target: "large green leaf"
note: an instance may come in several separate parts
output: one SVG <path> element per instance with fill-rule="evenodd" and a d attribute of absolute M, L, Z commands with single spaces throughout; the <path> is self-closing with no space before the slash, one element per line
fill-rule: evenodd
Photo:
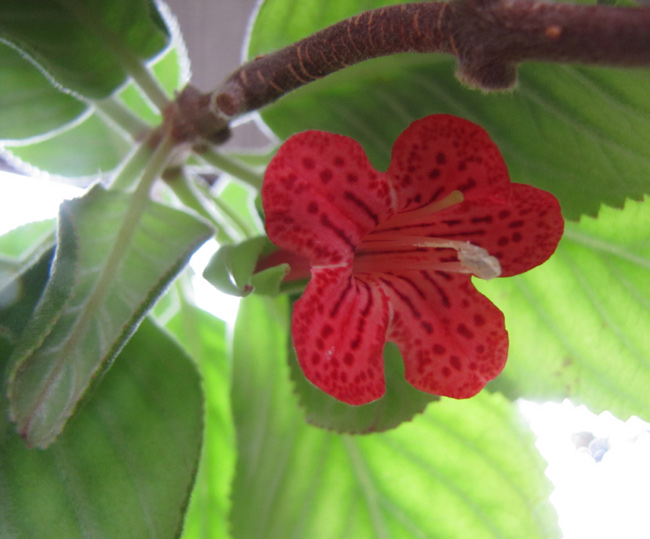
<path fill-rule="evenodd" d="M 59 218 L 59 240 L 51 278 L 31 321 L 14 351 L 16 364 L 10 386 L 12 417 L 30 445 L 45 447 L 57 437 L 91 382 L 110 362 L 129 338 L 148 309 L 198 246 L 210 236 L 211 230 L 207 225 L 186 214 L 150 201 L 144 208 L 136 207 L 136 199 L 126 194 L 105 191 L 98 185 L 83 197 L 62 203 Z"/>
<path fill-rule="evenodd" d="M 304 129 L 322 129 L 352 136 L 363 144 L 375 164 L 382 169 L 386 167 L 393 141 L 411 121 L 432 113 L 449 113 L 464 117 L 483 126 L 498 144 L 507 162 L 514 181 L 531 184 L 551 191 L 559 198 L 566 216 L 574 219 L 583 214 L 596 215 L 601 203 L 621 207 L 626 197 L 639 198 L 650 191 L 650 102 L 647 98 L 650 76 L 647 70 L 628 71 L 586 67 L 527 64 L 520 69 L 519 85 L 513 92 L 485 94 L 463 88 L 454 76 L 454 59 L 431 54 L 410 54 L 375 60 L 358 65 L 306 86 L 263 110 L 262 118 L 282 139 Z M 341 18 L 369 8 L 385 5 L 383 1 L 351 0 L 342 7 L 342 2 L 266 0 L 253 27 L 248 52 L 249 57 L 270 52 Z"/>
<path fill-rule="evenodd" d="M 25 139 L 46 133 L 62 126 L 80 117 L 87 108 L 86 104 L 54 87 L 50 80 L 35 66 L 14 49 L 0 41 L 0 139 L 9 140 Z"/>
<path fill-rule="evenodd" d="M 126 80 L 128 75 L 137 65 L 161 52 L 169 43 L 169 34 L 153 0 L 29 0 L 3 0 L 0 4 L 0 37 L 24 52 L 58 84 L 77 93 L 92 99 L 100 99 L 109 95 Z"/>
<path fill-rule="evenodd" d="M 602 209 L 598 219 L 584 217 L 579 223 L 567 223 L 566 233 L 555 254 L 546 264 L 521 276 L 478 283 L 481 289 L 504 311 L 511 341 L 510 356 L 504 372 L 489 386 L 513 398 L 558 399 L 568 397 L 577 403 L 583 403 L 596 413 L 607 410 L 624 419 L 635 414 L 648 422 L 650 415 L 650 292 L 650 201 L 641 203 L 628 201 L 624 210 Z"/>
<path fill-rule="evenodd" d="M 102 382 L 70 421 L 65 433 L 45 451 L 27 449 L 24 442 L 7 421 L 7 402 L 3 390 L 0 408 L 0 536 L 10 538 L 58 537 L 67 539 L 97 537 L 173 537 L 179 533 L 200 452 L 202 423 L 201 389 L 196 369 L 174 340 L 147 319 L 123 350 Z M 7 360 L 0 357 L 0 372 L 5 370 Z"/>
<path fill-rule="evenodd" d="M 458 539 L 559 537 L 555 514 L 546 498 L 551 488 L 543 473 L 544 465 L 534 446 L 532 434 L 523 426 L 514 406 L 498 395 L 483 394 L 467 401 L 444 400 L 430 405 L 425 414 L 391 432 L 354 437 L 330 433 L 305 424 L 292 396 L 286 365 L 286 303 L 251 296 L 242 301 L 233 339 L 233 404 L 239 453 L 233 492 L 232 529 L 235 537 L 308 537 L 316 539 L 397 537 Z"/>
<path fill-rule="evenodd" d="M 205 398 L 204 441 L 196 480 L 185 519 L 183 534 L 184 539 L 201 539 L 227 537 L 229 528 L 230 490 L 235 464 L 235 439 L 230 404 L 230 365 L 227 358 L 225 337 L 227 329 L 222 321 L 188 302 L 186 294 L 180 294 L 177 299 L 179 306 L 177 313 L 166 325 L 196 362 L 200 371 Z"/>

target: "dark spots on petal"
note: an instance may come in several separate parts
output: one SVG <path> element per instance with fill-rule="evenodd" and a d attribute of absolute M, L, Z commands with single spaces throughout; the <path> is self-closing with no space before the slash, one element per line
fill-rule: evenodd
<path fill-rule="evenodd" d="M 464 222 L 460 219 L 449 219 L 447 220 L 442 220 L 442 222 L 446 225 L 451 227 L 456 226 L 463 223 Z"/>
<path fill-rule="evenodd" d="M 477 369 L 477 364 L 474 362 L 470 362 L 468 366 L 470 371 L 476 371 Z"/>
<path fill-rule="evenodd" d="M 460 371 L 462 367 L 460 358 L 454 355 L 455 356 L 451 356 L 449 362 L 450 364 L 455 370 Z"/>
<path fill-rule="evenodd" d="M 360 346 L 361 342 L 361 338 L 360 335 L 356 335 L 358 336 L 350 343 L 350 348 L 353 350 L 357 350 Z"/>
<path fill-rule="evenodd" d="M 501 237 L 498 241 L 498 245 L 502 247 L 506 246 L 509 242 L 509 238 L 505 237 Z"/>
<path fill-rule="evenodd" d="M 522 236 L 519 232 L 515 232 L 512 236 L 512 238 L 511 238 L 514 243 L 517 243 L 521 241 L 522 240 Z"/>
<path fill-rule="evenodd" d="M 433 333 L 433 327 L 429 322 L 423 321 L 422 320 L 421 325 L 426 332 L 429 335 Z"/>
<path fill-rule="evenodd" d="M 367 205 L 364 201 L 359 198 L 353 193 L 347 190 L 344 194 L 344 198 L 352 202 L 368 216 L 375 224 L 379 224 L 379 219 L 376 213 L 372 209 L 371 207 Z"/>
<path fill-rule="evenodd" d="M 347 384 L 347 374 L 344 372 L 343 371 L 340 375 L 340 381 L 345 384 L 346 382 Z"/>
<path fill-rule="evenodd" d="M 464 324 L 462 323 L 457 326 L 457 332 L 462 336 L 468 339 L 472 339 L 474 337 L 474 333 Z"/>
<path fill-rule="evenodd" d="M 461 192 L 474 188 L 476 185 L 476 181 L 475 179 L 470 177 L 465 183 L 460 185 L 458 188 Z"/>
<path fill-rule="evenodd" d="M 325 184 L 329 182 L 333 178 L 333 174 L 331 170 L 332 169 L 325 169 L 320 172 L 320 177 L 321 181 Z"/>
<path fill-rule="evenodd" d="M 436 156 L 436 160 L 437 164 L 442 165 L 446 164 L 447 163 L 447 159 L 445 154 L 443 152 L 439 152 Z"/>
<path fill-rule="evenodd" d="M 486 322 L 485 318 L 480 314 L 475 314 L 473 318 L 474 322 L 475 325 L 479 327 L 484 325 Z"/>
<path fill-rule="evenodd" d="M 317 353 L 313 353 L 311 357 L 311 363 L 314 365 L 318 365 L 320 361 L 320 355 Z"/>
<path fill-rule="evenodd" d="M 492 223 L 493 219 L 494 218 L 490 215 L 486 215 L 488 216 L 480 217 L 475 217 L 471 219 L 471 223 L 475 224 L 484 223 L 488 223 L 486 224 Z"/>
<path fill-rule="evenodd" d="M 438 168 L 434 168 L 434 169 L 430 171 L 429 176 L 428 174 L 429 179 L 435 179 L 439 177 L 441 173 L 440 169 Z"/>
<path fill-rule="evenodd" d="M 348 352 L 344 355 L 343 360 L 343 361 L 346 365 L 351 366 L 354 362 L 354 357 L 352 353 Z"/>
<path fill-rule="evenodd" d="M 523 220 L 512 221 L 508 226 L 510 228 L 519 228 L 525 225 Z"/>
<path fill-rule="evenodd" d="M 447 367 L 443 367 L 442 372 L 443 376 L 449 378 L 447 377 L 451 376 L 451 370 Z"/>
<path fill-rule="evenodd" d="M 321 331 L 321 335 L 324 339 L 328 337 L 334 333 L 334 329 L 333 328 L 330 324 L 326 324 L 322 327 Z"/>
<path fill-rule="evenodd" d="M 356 174 L 348 173 L 346 177 L 347 182 L 351 184 L 354 184 L 358 182 L 358 177 Z"/>
<path fill-rule="evenodd" d="M 466 170 L 467 168 L 467 164 L 465 161 L 461 161 L 458 165 L 458 171 L 462 172 Z"/>
<path fill-rule="evenodd" d="M 307 207 L 309 213 L 313 214 L 317 214 L 319 210 L 319 207 L 317 203 L 312 201 L 312 202 L 309 203 L 308 208 Z"/>
<path fill-rule="evenodd" d="M 485 346 L 481 344 L 476 347 L 476 350 L 477 354 L 481 355 L 484 354 L 485 350 Z"/>
<path fill-rule="evenodd" d="M 438 355 L 442 355 L 446 353 L 446 348 L 443 346 L 439 344 L 435 344 L 433 347 L 433 352 Z"/>
<path fill-rule="evenodd" d="M 305 169 L 312 170 L 315 168 L 315 163 L 313 159 L 308 157 L 304 158 L 303 158 L 302 162 Z"/>
<path fill-rule="evenodd" d="M 339 167 L 339 168 L 344 166 L 345 164 L 345 160 L 340 156 L 338 156 L 334 158 L 333 162 L 334 166 Z"/>
<path fill-rule="evenodd" d="M 511 216 L 511 212 L 508 210 L 503 210 L 499 212 L 498 217 L 499 219 L 503 220 L 508 218 Z"/>

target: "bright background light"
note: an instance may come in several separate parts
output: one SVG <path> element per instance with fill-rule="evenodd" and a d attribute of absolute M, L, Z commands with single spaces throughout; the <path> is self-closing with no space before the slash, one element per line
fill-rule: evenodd
<path fill-rule="evenodd" d="M 650 539 L 650 425 L 634 417 L 624 423 L 607 413 L 596 416 L 583 407 L 575 407 L 570 402 L 537 404 L 520 400 L 519 407 L 537 437 L 537 447 L 548 463 L 547 475 L 555 487 L 550 499 L 556 508 L 565 539 Z M 55 217 L 61 200 L 81 195 L 82 190 L 64 184 L 0 172 L 0 234 L 27 222 Z M 228 321 L 233 319 L 239 300 L 219 293 L 203 279 L 197 278 L 195 282 L 195 298 L 199 306 Z M 193 257 L 192 264 L 199 274 L 216 248 L 216 242 L 209 242 Z"/>

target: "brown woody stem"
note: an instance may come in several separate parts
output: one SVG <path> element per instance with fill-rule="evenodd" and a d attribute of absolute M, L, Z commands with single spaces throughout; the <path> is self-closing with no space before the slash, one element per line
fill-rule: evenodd
<path fill-rule="evenodd" d="M 283 49 L 254 59 L 234 72 L 216 92 L 201 98 L 201 132 L 214 134 L 227 129 L 229 118 L 263 107 L 292 90 L 350 65 L 369 59 L 403 52 L 446 53 L 456 55 L 458 64 L 457 75 L 467 85 L 487 90 L 509 89 L 516 83 L 516 65 L 524 61 L 590 64 L 625 67 L 650 65 L 650 8 L 635 8 L 539 2 L 535 0 L 452 0 L 448 2 L 431 2 L 404 4 L 368 11 L 333 25 Z M 204 109 L 208 101 L 210 112 Z"/>

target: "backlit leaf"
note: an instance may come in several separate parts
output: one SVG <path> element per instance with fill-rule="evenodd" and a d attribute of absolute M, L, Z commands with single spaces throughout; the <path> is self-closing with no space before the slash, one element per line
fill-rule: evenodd
<path fill-rule="evenodd" d="M 430 404 L 424 414 L 390 432 L 360 436 L 339 435 L 304 424 L 302 412 L 293 401 L 286 368 L 287 302 L 251 296 L 242 301 L 233 339 L 233 403 L 239 454 L 233 492 L 232 527 L 234 538 L 263 537 L 267 538 L 306 537 L 318 539 L 395 537 L 437 539 L 464 538 L 550 538 L 559 536 L 555 515 L 547 499 L 550 487 L 543 473 L 545 465 L 534 447 L 532 434 L 525 428 L 514 406 L 498 395 L 482 394 L 466 401 L 446 400 Z"/>
<path fill-rule="evenodd" d="M 28 55 L 58 84 L 90 99 L 100 99 L 109 95 L 125 81 L 134 64 L 151 58 L 162 51 L 169 42 L 168 30 L 153 0 L 29 0 L 4 0 L 0 5 L 0 36 Z"/>
<path fill-rule="evenodd" d="M 61 431 L 91 382 L 107 367 L 134 331 L 148 309 L 195 250 L 212 232 L 207 225 L 186 214 L 150 201 L 143 214 L 136 214 L 130 203 L 130 195 L 105 191 L 98 185 L 83 197 L 62 203 L 59 218 L 59 241 L 50 281 L 32 318 L 14 352 L 15 367 L 10 386 L 12 418 L 30 445 L 48 446 Z"/>
<path fill-rule="evenodd" d="M 511 398 L 546 399 L 558 400 L 567 397 L 576 403 L 584 403 L 595 413 L 608 410 L 622 419 L 635 415 L 650 421 L 650 402 L 648 398 L 650 383 L 650 243 L 650 202 L 628 201 L 624 210 L 602 209 L 598 219 L 583 217 L 579 223 L 567 223 L 565 235 L 553 257 L 541 267 L 520 276 L 475 283 L 504 311 L 511 342 L 509 359 L 504 371 L 489 387 L 503 392 Z"/>
<path fill-rule="evenodd" d="M 484 127 L 499 146 L 509 167 L 513 181 L 531 184 L 552 192 L 560 200 L 566 217 L 576 219 L 582 214 L 595 215 L 602 203 L 620 208 L 627 197 L 637 199 L 650 192 L 650 102 L 647 97 L 650 74 L 647 70 L 621 70 L 527 63 L 520 68 L 518 86 L 513 92 L 486 94 L 464 88 L 454 77 L 454 58 L 431 54 L 412 54 L 395 56 L 363 63 L 307 85 L 263 110 L 262 118 L 281 139 L 304 129 L 321 129 L 351 136 L 362 143 L 376 166 L 385 170 L 395 137 L 412 121 L 432 113 L 449 113 L 463 117 Z M 342 2 L 265 0 L 253 27 L 248 50 L 248 58 L 273 51 L 340 19 L 370 8 L 384 6 L 385 1 L 351 0 L 342 7 Z"/>

